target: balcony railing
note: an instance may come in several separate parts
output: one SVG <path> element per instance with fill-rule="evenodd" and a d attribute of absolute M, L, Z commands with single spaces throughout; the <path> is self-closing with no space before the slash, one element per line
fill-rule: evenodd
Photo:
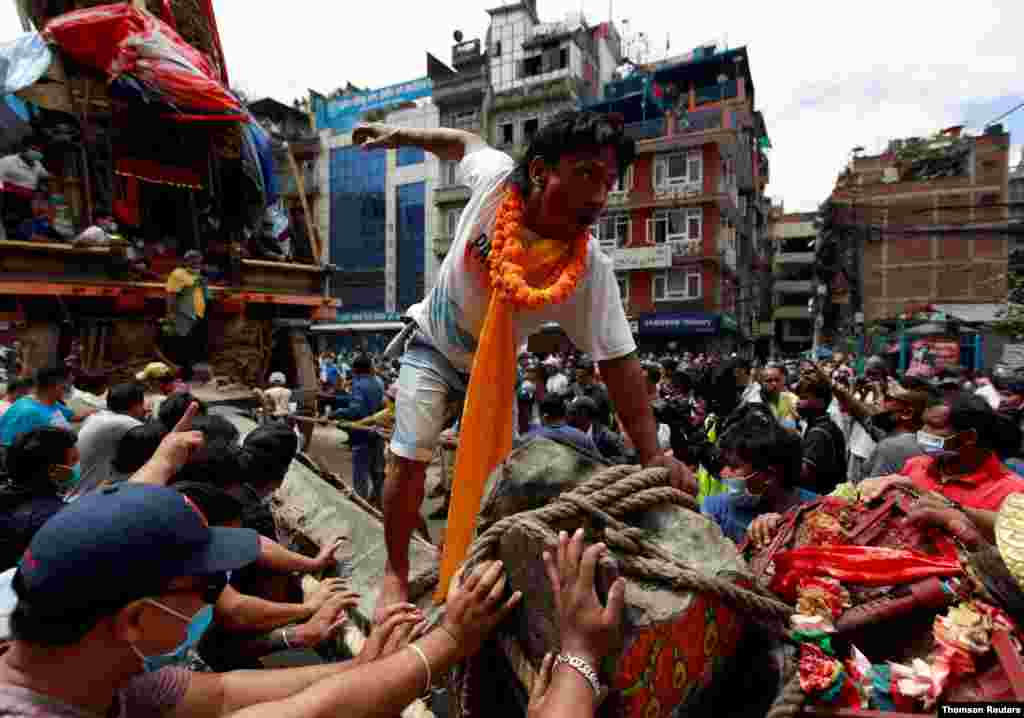
<path fill-rule="evenodd" d="M 781 252 L 776 255 L 776 262 L 779 264 L 809 264 L 814 262 L 814 252 Z"/>
<path fill-rule="evenodd" d="M 668 242 L 672 248 L 672 253 L 673 259 L 678 258 L 689 258 L 701 256 L 702 252 L 702 241 L 699 239 L 689 239 L 685 240 L 677 240 Z"/>
<path fill-rule="evenodd" d="M 809 294 L 813 292 L 813 282 L 810 280 L 782 280 L 776 279 L 773 283 L 772 287 L 774 292 L 790 294 Z"/>
<path fill-rule="evenodd" d="M 665 122 L 663 118 L 658 118 L 639 122 L 629 123 L 624 126 L 624 132 L 626 136 L 637 141 L 657 138 L 663 136 L 665 132 Z"/>

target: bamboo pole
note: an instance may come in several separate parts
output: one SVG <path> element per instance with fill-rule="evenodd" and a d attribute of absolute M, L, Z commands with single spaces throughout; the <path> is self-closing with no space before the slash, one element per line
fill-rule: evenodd
<path fill-rule="evenodd" d="M 290 146 L 285 142 L 285 148 L 290 168 L 296 182 L 296 188 L 300 199 L 307 231 L 314 254 L 314 260 L 317 265 L 323 265 L 323 250 L 320 236 L 312 222 L 312 217 L 305 191 L 304 181 Z"/>

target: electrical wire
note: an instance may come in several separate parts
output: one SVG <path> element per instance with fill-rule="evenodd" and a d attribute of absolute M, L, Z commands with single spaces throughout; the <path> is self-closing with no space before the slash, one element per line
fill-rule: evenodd
<path fill-rule="evenodd" d="M 993 124 L 1001 120 L 1020 109 L 1024 107 L 1024 102 L 1021 103 L 1015 106 L 1015 107 L 999 116 L 993 120 L 985 124 L 985 127 L 991 126 Z"/>

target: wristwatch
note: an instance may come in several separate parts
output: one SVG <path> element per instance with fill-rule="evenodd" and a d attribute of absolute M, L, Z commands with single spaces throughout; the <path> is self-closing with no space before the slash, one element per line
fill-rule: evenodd
<path fill-rule="evenodd" d="M 556 665 L 561 664 L 565 664 L 574 669 L 588 681 L 595 693 L 595 697 L 599 697 L 601 692 L 601 687 L 599 677 L 594 668 L 585 660 L 578 656 L 570 654 L 559 654 L 556 658 Z"/>

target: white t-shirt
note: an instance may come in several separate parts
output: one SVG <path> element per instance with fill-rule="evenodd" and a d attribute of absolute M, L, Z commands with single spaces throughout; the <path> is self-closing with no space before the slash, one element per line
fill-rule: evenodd
<path fill-rule="evenodd" d="M 27 163 L 21 156 L 16 154 L 0 158 L 0 184 L 8 183 L 29 190 L 36 190 L 40 180 L 51 176 L 40 162 Z"/>
<path fill-rule="evenodd" d="M 77 446 L 80 454 L 79 462 L 81 478 L 76 492 L 85 493 L 114 476 L 112 465 L 120 441 L 129 430 L 143 423 L 133 417 L 107 410 L 102 410 L 86 419 L 78 434 Z"/>
<path fill-rule="evenodd" d="M 489 273 L 485 264 L 496 214 L 504 195 L 505 182 L 516 165 L 510 156 L 489 147 L 482 147 L 465 156 L 458 166 L 458 181 L 472 189 L 472 195 L 459 221 L 454 242 L 440 269 L 436 285 L 423 301 L 409 309 L 408 314 L 457 370 L 470 371 L 490 300 Z M 620 358 L 634 351 L 636 347 L 622 304 L 611 258 L 604 254 L 595 238 L 591 238 L 585 272 L 572 295 L 563 303 L 535 309 L 517 309 L 513 316 L 517 348 L 547 322 L 558 323 L 579 350 L 587 353 L 596 361 Z"/>

